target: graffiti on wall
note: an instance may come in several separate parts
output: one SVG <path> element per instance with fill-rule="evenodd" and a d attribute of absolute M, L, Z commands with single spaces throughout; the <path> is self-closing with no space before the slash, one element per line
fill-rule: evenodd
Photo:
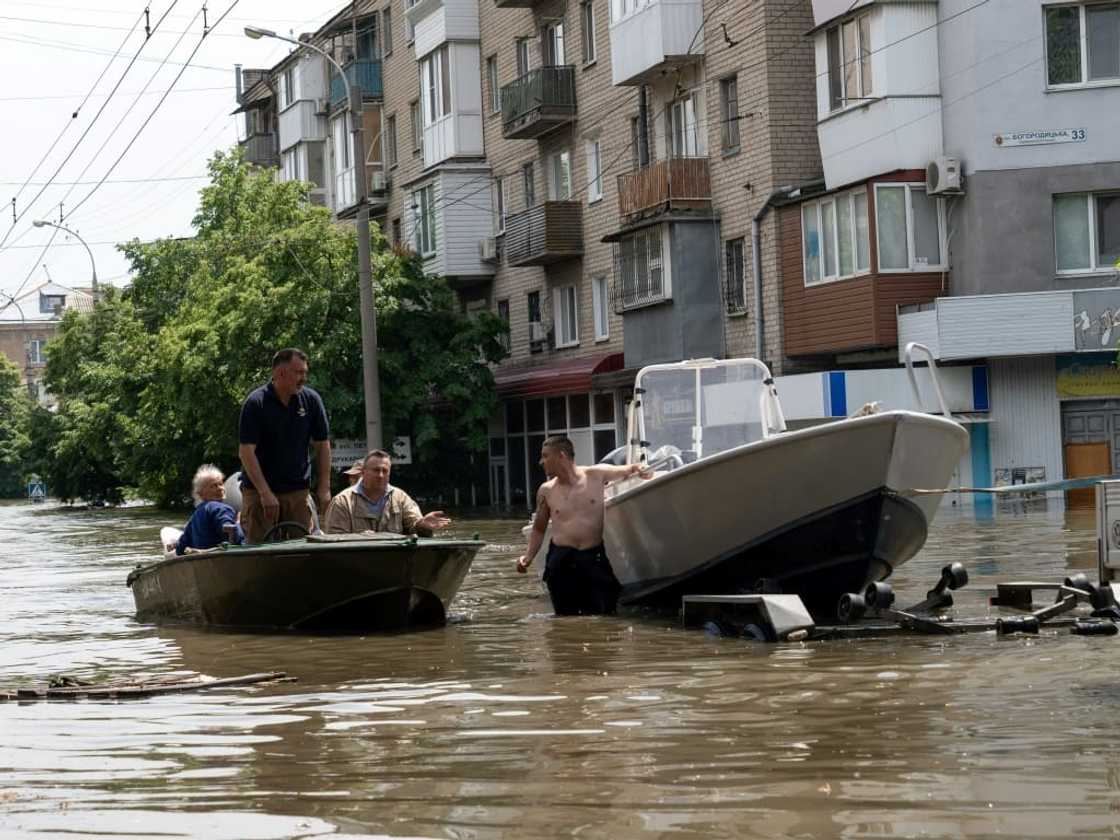
<path fill-rule="evenodd" d="M 1116 349 L 1120 343 L 1120 289 L 1098 289 L 1073 292 L 1074 326 L 1074 346 L 1077 351 L 1095 351 Z"/>

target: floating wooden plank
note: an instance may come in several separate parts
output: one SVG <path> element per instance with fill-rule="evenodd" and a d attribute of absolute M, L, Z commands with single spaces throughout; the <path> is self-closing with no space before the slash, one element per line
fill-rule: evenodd
<path fill-rule="evenodd" d="M 133 699 L 165 694 L 205 690 L 214 688 L 247 685 L 268 682 L 294 682 L 295 678 L 288 677 L 285 672 L 265 672 L 221 679 L 157 680 L 112 683 L 105 685 L 71 685 L 41 688 L 21 688 L 0 691 L 0 701 L 20 701 L 95 699 Z"/>

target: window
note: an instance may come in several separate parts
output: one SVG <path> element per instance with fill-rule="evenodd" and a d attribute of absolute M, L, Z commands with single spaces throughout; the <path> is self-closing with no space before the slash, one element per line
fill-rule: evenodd
<path fill-rule="evenodd" d="M 324 159 L 325 151 L 323 142 L 311 142 L 306 144 L 308 167 L 305 180 L 309 181 L 317 187 L 322 188 L 326 186 L 326 169 Z"/>
<path fill-rule="evenodd" d="M 294 72 L 292 67 L 289 67 L 280 72 L 279 83 L 279 90 L 280 106 L 281 110 L 285 109 L 295 101 L 294 78 Z"/>
<path fill-rule="evenodd" d="M 1120 193 L 1059 195 L 1054 197 L 1055 246 L 1058 272 L 1081 272 L 1120 269 Z"/>
<path fill-rule="evenodd" d="M 414 155 L 419 154 L 422 148 L 422 130 L 420 112 L 420 105 L 418 101 L 414 101 L 410 103 L 410 116 L 412 140 L 412 146 Z"/>
<path fill-rule="evenodd" d="M 572 194 L 570 153 L 565 149 L 550 156 L 548 160 L 548 177 L 549 199 L 553 201 L 565 201 L 570 199 Z"/>
<path fill-rule="evenodd" d="M 877 184 L 875 188 L 879 271 L 921 271 L 944 268 L 944 227 L 941 201 L 935 197 L 927 195 L 924 184 L 905 185 Z"/>
<path fill-rule="evenodd" d="M 542 37 L 542 57 L 544 66 L 563 66 L 565 62 L 564 33 L 562 20 L 554 20 L 541 27 Z"/>
<path fill-rule="evenodd" d="M 43 363 L 43 347 L 45 343 L 42 339 L 32 339 L 28 341 L 27 354 L 27 360 L 29 364 L 36 365 Z"/>
<path fill-rule="evenodd" d="M 434 254 L 436 249 L 436 239 L 434 193 L 434 185 L 429 185 L 412 193 L 412 205 L 415 216 L 414 222 L 415 228 L 415 250 L 423 256 Z"/>
<path fill-rule="evenodd" d="M 500 341 L 503 348 L 508 354 L 511 350 L 509 329 L 510 319 L 510 301 L 507 299 L 497 300 L 497 313 L 498 317 L 505 325 L 505 330 L 500 337 Z"/>
<path fill-rule="evenodd" d="M 407 14 L 407 10 L 418 4 L 419 0 L 405 0 L 404 5 L 405 11 L 406 37 L 409 44 L 413 43 L 415 36 L 415 28 Z"/>
<path fill-rule="evenodd" d="M 644 8 L 652 1 L 650 0 L 611 0 L 610 8 L 612 22 L 616 22 L 635 13 Z"/>
<path fill-rule="evenodd" d="M 663 260 L 665 230 L 662 225 L 648 228 L 620 240 L 616 262 L 616 275 L 618 283 L 618 303 L 621 309 L 633 308 L 670 299 L 670 290 Z"/>
<path fill-rule="evenodd" d="M 40 294 L 39 299 L 39 311 L 44 314 L 59 313 L 63 310 L 65 303 L 65 295 L 56 295 Z"/>
<path fill-rule="evenodd" d="M 347 122 L 345 114 L 331 121 L 332 141 L 334 158 L 336 165 L 336 174 L 351 167 L 350 136 L 347 130 Z"/>
<path fill-rule="evenodd" d="M 553 297 L 554 303 L 555 344 L 556 348 L 578 346 L 579 342 L 578 317 L 578 301 L 577 290 L 574 284 L 557 288 Z"/>
<path fill-rule="evenodd" d="M 529 342 L 531 351 L 538 351 L 542 349 L 544 337 L 541 328 L 541 303 L 539 290 L 527 293 L 527 319 L 529 326 Z"/>
<path fill-rule="evenodd" d="M 737 77 L 733 76 L 720 80 L 720 102 L 722 130 L 721 144 L 724 153 L 737 151 L 740 146 L 739 121 L 739 110 L 737 90 Z"/>
<path fill-rule="evenodd" d="M 855 104 L 872 95 L 871 41 L 870 32 L 870 14 L 862 14 L 827 30 L 826 39 L 828 70 L 829 110 L 835 110 Z"/>
<path fill-rule="evenodd" d="M 393 50 L 392 17 L 391 8 L 386 7 L 382 12 L 383 55 L 387 57 L 391 55 Z"/>
<path fill-rule="evenodd" d="M 519 78 L 528 74 L 530 68 L 529 55 L 529 40 L 526 38 L 518 38 L 515 42 L 515 49 L 517 72 Z"/>
<path fill-rule="evenodd" d="M 670 154 L 675 157 L 694 157 L 699 155 L 699 138 L 697 125 L 695 97 L 691 95 L 672 103 L 668 115 L 668 133 L 670 144 Z"/>
<path fill-rule="evenodd" d="M 490 102 L 490 108 L 492 112 L 497 113 L 501 111 L 501 91 L 499 83 L 497 56 L 494 55 L 487 58 L 487 77 L 489 86 Z"/>
<path fill-rule="evenodd" d="M 525 209 L 533 208 L 536 204 L 535 185 L 535 170 L 534 163 L 530 162 L 522 165 L 522 179 L 524 202 Z"/>
<path fill-rule="evenodd" d="M 599 139 L 588 140 L 586 149 L 588 180 L 588 204 L 602 200 L 603 194 L 601 166 L 601 151 Z"/>
<path fill-rule="evenodd" d="M 399 247 L 402 243 L 402 225 L 401 218 L 397 217 L 392 220 L 392 244 Z"/>
<path fill-rule="evenodd" d="M 398 164 L 397 141 L 397 119 L 395 114 L 388 117 L 386 123 L 386 154 L 389 167 L 394 167 Z"/>
<path fill-rule="evenodd" d="M 869 270 L 869 235 L 866 191 L 862 189 L 802 204 L 804 277 L 806 285 L 853 276 Z"/>
<path fill-rule="evenodd" d="M 585 0 L 580 5 L 582 48 L 582 59 L 584 66 L 595 62 L 597 57 L 596 53 L 594 7 L 592 0 Z"/>
<path fill-rule="evenodd" d="M 425 58 L 421 63 L 422 92 L 424 127 L 432 125 L 439 119 L 449 114 L 451 103 L 449 63 L 449 51 L 446 44 Z"/>
<path fill-rule="evenodd" d="M 1053 86 L 1074 85 L 1098 82 L 1114 82 L 1120 80 L 1120 3 L 1113 2 L 1049 7 L 1045 9 L 1047 70 L 1048 85 Z"/>
<path fill-rule="evenodd" d="M 282 180 L 287 181 L 295 181 L 300 179 L 299 164 L 299 147 L 297 146 L 285 151 L 281 155 L 281 166 Z"/>
<path fill-rule="evenodd" d="M 592 290 L 595 337 L 595 341 L 603 341 L 609 338 L 608 290 L 606 277 L 595 277 L 592 282 Z"/>
<path fill-rule="evenodd" d="M 496 230 L 499 235 L 505 231 L 506 206 L 506 181 L 501 177 L 496 177 L 495 183 Z"/>
<path fill-rule="evenodd" d="M 728 313 L 739 314 L 746 311 L 746 296 L 744 278 L 744 238 L 738 238 L 725 242 L 725 302 Z"/>

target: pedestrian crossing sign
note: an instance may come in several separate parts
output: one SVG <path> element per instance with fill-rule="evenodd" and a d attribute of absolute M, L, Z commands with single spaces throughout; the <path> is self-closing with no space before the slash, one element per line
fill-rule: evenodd
<path fill-rule="evenodd" d="M 33 481 L 28 484 L 27 490 L 28 498 L 33 501 L 43 501 L 46 497 L 46 489 L 44 484 L 39 481 Z"/>

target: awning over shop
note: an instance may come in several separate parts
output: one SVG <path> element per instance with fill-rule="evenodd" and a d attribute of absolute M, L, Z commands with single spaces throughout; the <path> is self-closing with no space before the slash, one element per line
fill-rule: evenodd
<path fill-rule="evenodd" d="M 547 365 L 513 365 L 500 368 L 494 375 L 496 391 L 502 398 L 534 397 L 591 391 L 593 375 L 620 370 L 623 366 L 623 353 L 586 356 Z"/>

